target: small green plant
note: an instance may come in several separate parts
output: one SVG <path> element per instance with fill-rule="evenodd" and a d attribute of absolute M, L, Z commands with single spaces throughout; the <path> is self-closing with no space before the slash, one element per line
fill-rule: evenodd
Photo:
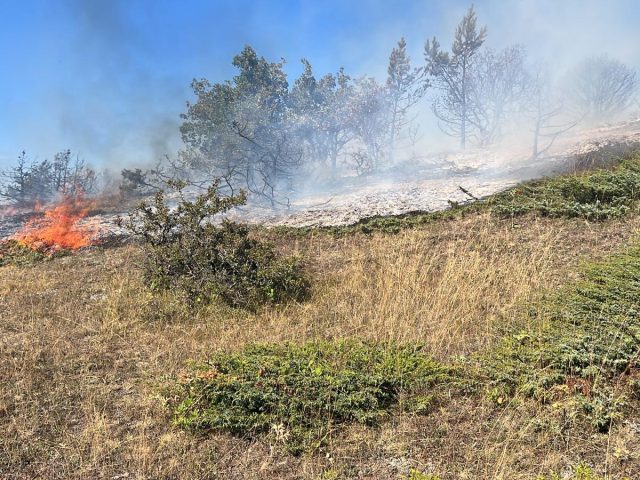
<path fill-rule="evenodd" d="M 330 470 L 325 470 L 318 478 L 318 480 L 338 480 L 341 478 L 340 474 L 337 470 L 333 469 L 328 469 Z"/>
<path fill-rule="evenodd" d="M 268 303 L 280 303 L 292 300 L 302 300 L 307 296 L 309 285 L 301 270 L 300 262 L 295 258 L 284 258 L 278 255 L 270 245 L 250 238 L 248 227 L 225 219 L 215 224 L 216 217 L 236 206 L 244 204 L 246 200 L 244 193 L 236 196 L 221 197 L 217 182 L 213 183 L 204 194 L 199 195 L 192 201 L 187 200 L 182 192 L 186 184 L 179 182 L 168 182 L 169 186 L 177 192 L 179 199 L 176 208 L 170 208 L 162 191 L 157 192 L 153 204 L 142 202 L 122 224 L 141 239 L 146 254 L 145 277 L 147 284 L 154 289 L 177 289 L 185 293 L 188 299 L 195 304 L 205 304 L 216 298 L 231 306 L 253 309 Z"/>
<path fill-rule="evenodd" d="M 193 430 L 221 430 L 244 436 L 267 435 L 293 453 L 298 453 L 317 446 L 341 425 L 353 423 L 373 425 L 388 417 L 394 407 L 400 408 L 403 400 L 414 395 L 436 394 L 439 386 L 453 380 L 451 371 L 433 360 L 415 345 L 376 344 L 351 341 L 315 342 L 302 345 L 253 345 L 236 354 L 218 354 L 201 366 L 182 383 L 182 400 L 175 411 L 177 424 Z"/>
<path fill-rule="evenodd" d="M 441 480 L 441 478 L 435 475 L 431 474 L 427 474 L 420 471 L 416 469 L 411 469 L 407 476 L 403 476 L 403 480 Z"/>
<path fill-rule="evenodd" d="M 561 475 L 557 473 L 552 473 L 547 476 L 538 476 L 536 480 L 604 480 L 604 477 L 599 476 L 594 472 L 592 468 L 587 465 L 583 464 L 579 464 L 579 465 L 572 467 L 569 476 L 565 475 Z M 622 480 L 631 480 L 626 477 L 619 479 Z"/>

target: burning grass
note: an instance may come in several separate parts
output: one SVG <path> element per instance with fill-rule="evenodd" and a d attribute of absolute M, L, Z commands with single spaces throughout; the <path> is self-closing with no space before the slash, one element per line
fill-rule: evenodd
<path fill-rule="evenodd" d="M 81 220 L 86 217 L 92 207 L 92 202 L 80 196 L 78 197 L 67 197 L 57 204 L 36 209 L 36 216 L 26 221 L 22 228 L 9 239 L 0 241 L 0 266 L 9 264 L 20 265 L 27 265 L 36 263 L 47 258 L 59 257 L 71 251 L 95 244 L 94 238 L 97 232 L 95 229 L 80 225 Z"/>
<path fill-rule="evenodd" d="M 57 204 L 44 208 L 42 216 L 28 221 L 19 232 L 14 235 L 15 240 L 33 250 L 48 253 L 54 253 L 61 250 L 76 250 L 93 244 L 93 238 L 97 232 L 93 229 L 79 225 L 80 220 L 86 217 L 92 207 L 92 202 L 81 196 L 75 197 L 66 197 Z"/>

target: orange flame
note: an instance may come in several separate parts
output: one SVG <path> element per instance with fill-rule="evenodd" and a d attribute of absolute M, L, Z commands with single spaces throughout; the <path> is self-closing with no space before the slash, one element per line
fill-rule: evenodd
<path fill-rule="evenodd" d="M 58 204 L 44 209 L 43 217 L 30 220 L 24 225 L 20 232 L 16 233 L 14 238 L 23 244 L 35 250 L 51 253 L 66 249 L 75 250 L 95 243 L 93 238 L 96 233 L 95 229 L 79 226 L 78 222 L 87 215 L 93 204 L 81 197 L 66 197 Z"/>

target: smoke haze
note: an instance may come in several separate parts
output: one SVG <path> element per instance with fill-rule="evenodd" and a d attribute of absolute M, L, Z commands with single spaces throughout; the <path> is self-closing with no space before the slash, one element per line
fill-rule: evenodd
<path fill-rule="evenodd" d="M 148 165 L 180 148 L 179 116 L 192 96 L 189 85 L 193 77 L 219 82 L 229 79 L 235 74 L 230 59 L 248 43 L 271 62 L 285 57 L 290 86 L 302 70 L 299 59 L 308 57 L 318 77 L 343 66 L 351 76 L 369 74 L 384 82 L 389 53 L 401 36 L 405 36 L 414 65 L 423 64 L 423 42 L 435 35 L 448 50 L 455 28 L 469 6 L 468 1 L 411 1 L 387 2 L 382 0 L 337 2 L 201 2 L 77 0 L 58 2 L 3 0 L 0 4 L 2 14 L 0 63 L 4 68 L 0 81 L 0 168 L 11 164 L 23 149 L 36 158 L 50 157 L 55 152 L 70 147 L 96 166 L 116 169 L 125 165 Z M 532 60 L 547 62 L 556 77 L 589 55 L 607 53 L 634 67 L 640 66 L 637 24 L 640 19 L 640 3 L 630 0 L 602 1 L 488 0 L 475 2 L 479 24 L 488 26 L 487 46 L 499 49 L 512 44 L 524 44 Z M 424 149 L 437 149 L 445 138 L 438 130 L 427 98 L 418 106 Z"/>

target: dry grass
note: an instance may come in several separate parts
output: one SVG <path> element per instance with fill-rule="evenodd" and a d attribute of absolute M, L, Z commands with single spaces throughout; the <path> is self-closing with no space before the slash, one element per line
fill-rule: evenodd
<path fill-rule="evenodd" d="M 582 258 L 608 254 L 629 240 L 640 223 L 638 219 L 596 225 L 573 221 L 523 219 L 519 226 L 480 215 L 453 222 L 444 222 L 390 236 L 348 236 L 338 239 L 320 235 L 282 241 L 284 247 L 304 254 L 315 279 L 311 302 L 250 314 L 214 306 L 199 312 L 189 312 L 176 297 L 153 297 L 142 285 L 137 267 L 141 253 L 134 247 L 88 251 L 32 267 L 0 269 L 0 441 L 0 475 L 4 478 L 315 478 L 331 470 L 345 478 L 398 478 L 409 466 L 433 470 L 444 478 L 504 479 L 531 478 L 548 467 L 560 468 L 583 458 L 609 463 L 609 471 L 640 475 L 638 460 L 623 452 L 638 445 L 629 426 L 619 426 L 610 436 L 583 437 L 569 425 L 560 436 L 532 424 L 536 412 L 500 410 L 476 400 L 454 398 L 436 414 L 425 418 L 399 417 L 377 430 L 355 427 L 331 441 L 325 453 L 294 458 L 279 453 L 263 442 L 249 442 L 224 435 L 197 437 L 174 428 L 163 394 L 190 359 L 202 359 L 215 349 L 234 350 L 250 342 L 356 337 L 421 341 L 439 358 L 468 354 L 488 346 L 500 336 L 501 329 L 520 318 L 517 313 L 545 288 L 551 288 L 571 278 Z M 616 444 L 622 453 L 613 455 Z"/>

